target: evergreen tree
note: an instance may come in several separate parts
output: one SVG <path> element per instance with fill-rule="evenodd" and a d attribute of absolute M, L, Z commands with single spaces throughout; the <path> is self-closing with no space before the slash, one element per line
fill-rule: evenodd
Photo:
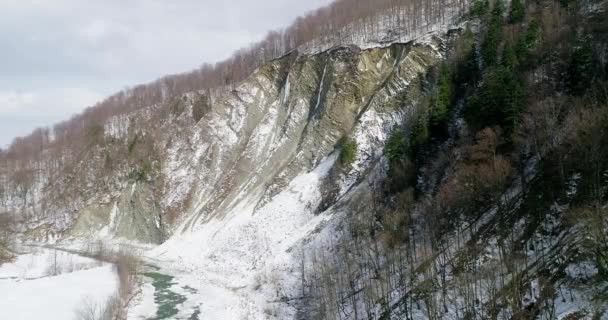
<path fill-rule="evenodd" d="M 497 49 L 502 37 L 502 15 L 504 8 L 501 0 L 497 0 L 492 11 L 492 15 L 489 22 L 485 37 L 481 45 L 481 54 L 485 65 L 490 66 L 496 63 L 497 53 Z"/>
<path fill-rule="evenodd" d="M 515 52 L 515 51 L 510 43 L 506 43 L 503 53 L 502 61 L 502 65 L 506 68 L 512 70 L 513 70 L 517 67 L 518 63 L 517 56 Z"/>
<path fill-rule="evenodd" d="M 357 149 L 357 145 L 356 141 L 347 137 L 343 137 L 338 143 L 339 147 L 341 148 L 338 160 L 341 167 L 344 168 L 349 168 L 356 158 Z"/>
<path fill-rule="evenodd" d="M 525 36 L 525 43 L 526 49 L 532 49 L 536 44 L 537 43 L 540 30 L 540 25 L 538 21 L 537 20 L 533 20 L 529 25 L 526 31 Z"/>
<path fill-rule="evenodd" d="M 511 5 L 510 19 L 511 23 L 518 23 L 522 21 L 524 16 L 524 8 L 521 2 L 521 0 L 512 0 Z"/>
<path fill-rule="evenodd" d="M 512 133 L 515 127 L 525 103 L 523 87 L 519 79 L 513 70 L 502 66 L 491 68 L 485 75 L 481 85 L 476 93 L 469 101 L 467 111 L 467 115 L 470 122 L 480 127 L 484 127 L 496 125 L 502 126 L 507 134 Z"/>
<path fill-rule="evenodd" d="M 444 125 L 446 121 L 448 116 L 449 106 L 451 102 L 451 82 L 449 70 L 446 64 L 443 64 L 441 67 L 438 81 L 436 94 L 432 102 L 431 106 L 430 123 L 432 127 L 436 128 Z"/>
<path fill-rule="evenodd" d="M 479 59 L 475 45 L 473 44 L 470 49 L 467 53 L 462 63 L 459 65 L 455 76 L 459 89 L 463 89 L 469 84 L 475 83 L 478 81 L 479 69 Z"/>
<path fill-rule="evenodd" d="M 573 52 L 569 68 L 569 85 L 570 89 L 573 94 L 580 94 L 586 90 L 590 85 L 595 75 L 594 68 L 594 56 L 593 49 L 591 45 L 591 41 L 587 38 L 586 38 L 579 41 Z"/>
<path fill-rule="evenodd" d="M 389 166 L 388 170 L 388 174 L 390 182 L 390 189 L 395 192 L 402 190 L 409 185 L 415 184 L 415 167 L 410 159 L 410 158 L 414 158 L 415 154 L 408 155 L 407 139 L 403 132 L 399 127 L 395 127 L 392 132 L 385 146 L 385 154 L 387 158 Z"/>
<path fill-rule="evenodd" d="M 526 37 L 522 35 L 518 37 L 514 50 L 516 55 L 517 60 L 523 62 L 527 59 L 528 53 L 528 49 L 526 43 Z"/>
<path fill-rule="evenodd" d="M 409 145 L 413 152 L 420 146 L 427 142 L 429 137 L 429 121 L 428 116 L 426 112 L 420 112 L 417 118 L 415 123 L 410 132 L 409 139 Z"/>
<path fill-rule="evenodd" d="M 393 130 L 385 146 L 385 154 L 389 163 L 389 174 L 392 175 L 407 156 L 407 147 L 405 137 L 401 129 L 397 127 L 393 129 Z"/>
<path fill-rule="evenodd" d="M 489 1 L 487 0 L 476 0 L 473 4 L 471 10 L 471 15 L 474 16 L 478 17 L 482 17 L 488 12 L 489 6 Z"/>
<path fill-rule="evenodd" d="M 502 18 L 502 16 L 504 12 L 504 2 L 501 0 L 496 0 L 493 7 L 492 14 L 493 16 Z"/>

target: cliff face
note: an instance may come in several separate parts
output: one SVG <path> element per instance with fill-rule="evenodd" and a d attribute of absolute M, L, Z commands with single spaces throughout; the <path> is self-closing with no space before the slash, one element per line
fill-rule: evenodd
<path fill-rule="evenodd" d="M 426 91 L 425 73 L 443 59 L 447 36 L 430 35 L 419 41 L 362 50 L 356 47 L 341 47 L 317 54 L 291 54 L 271 62 L 257 70 L 246 80 L 232 88 L 188 94 L 129 115 L 113 118 L 102 126 L 90 131 L 90 148 L 82 151 L 75 163 L 50 177 L 40 177 L 27 198 L 11 192 L 0 211 L 24 212 L 31 217 L 24 230 L 26 237 L 42 241 L 97 240 L 125 240 L 162 245 L 152 251 L 150 256 L 177 270 L 186 270 L 204 280 L 197 289 L 201 292 L 221 292 L 221 299 L 215 302 L 229 310 L 217 316 L 236 319 L 263 315 L 268 301 L 280 298 L 297 287 L 296 268 L 304 240 L 314 236 L 333 216 L 333 205 L 346 198 L 371 176 L 383 175 L 383 146 L 393 127 L 411 122 Z M 281 314 L 295 315 L 294 304 L 280 306 Z M 351 155 L 347 161 L 340 155 L 348 143 Z M 231 311 L 229 305 L 247 305 Z"/>
<path fill-rule="evenodd" d="M 492 10 L 482 1 L 463 29 L 428 34 L 408 43 L 391 43 L 402 36 L 392 37 L 375 48 L 344 46 L 323 51 L 306 48 L 269 62 L 234 87 L 189 93 L 86 130 L 87 147 L 51 175 L 35 174 L 33 179 L 12 179 L 0 194 L 0 210 L 24 216 L 20 229 L 26 239 L 72 243 L 79 240 L 148 244 L 145 257 L 176 277 L 177 284 L 193 289 L 185 305 L 212 319 L 516 319 L 605 316 L 607 260 L 607 150 L 602 143 L 607 136 L 605 85 L 607 72 L 588 72 L 593 64 L 606 66 L 606 55 L 592 53 L 605 51 L 605 1 L 577 8 L 589 21 L 555 29 L 549 16 L 579 15 L 567 2 L 552 2 L 540 7 L 531 4 L 525 19 L 508 21 L 501 5 Z M 589 84 L 578 93 L 568 78 L 573 76 Z M 565 45 L 583 29 L 591 35 L 574 45 Z M 47 167 L 55 164 L 40 160 L 40 173 Z M 318 48 L 332 47 L 321 39 Z M 522 30 L 517 39 L 509 30 Z"/>
<path fill-rule="evenodd" d="M 16 191 L 3 202 L 3 211 L 25 211 L 40 218 L 39 237 L 47 232 L 60 236 L 79 236 L 100 230 L 100 235 L 159 244 L 172 235 L 190 231 L 211 221 L 222 221 L 236 215 L 251 215 L 287 187 L 295 177 L 312 170 L 331 154 L 340 152 L 339 139 L 348 138 L 358 142 L 354 163 L 335 168 L 334 185 L 340 185 L 339 196 L 346 192 L 349 186 L 357 182 L 380 157 L 384 140 L 395 125 L 409 120 L 421 95 L 419 77 L 440 60 L 443 40 L 430 36 L 426 43 L 395 44 L 389 47 L 363 50 L 353 47 L 344 47 L 313 55 L 292 54 L 265 65 L 236 87 L 210 92 L 192 93 L 130 115 L 113 118 L 96 132 L 91 133 L 91 147 L 83 152 L 76 163 L 51 177 L 41 177 L 29 197 L 20 197 Z"/>

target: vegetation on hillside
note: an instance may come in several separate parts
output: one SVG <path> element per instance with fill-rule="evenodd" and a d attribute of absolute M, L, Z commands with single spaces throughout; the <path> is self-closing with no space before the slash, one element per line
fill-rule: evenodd
<path fill-rule="evenodd" d="M 460 0 L 438 1 L 415 0 L 337 0 L 326 6 L 297 19 L 292 25 L 282 30 L 272 31 L 261 41 L 239 50 L 226 60 L 213 64 L 206 63 L 194 71 L 164 77 L 148 84 L 138 85 L 114 94 L 69 120 L 55 125 L 51 128 L 39 128 L 26 137 L 17 138 L 7 150 L 0 150 L 0 163 L 9 162 L 13 165 L 17 162 L 22 164 L 39 160 L 44 152 L 46 157 L 53 153 L 53 158 L 63 167 L 77 160 L 79 154 L 90 145 L 86 133 L 92 128 L 98 128 L 112 117 L 127 114 L 191 92 L 204 92 L 204 98 L 194 105 L 193 116 L 198 123 L 208 107 L 207 103 L 214 90 L 223 87 L 233 87 L 250 75 L 255 70 L 269 61 L 281 57 L 314 40 L 323 39 L 336 45 L 353 43 L 356 39 L 373 36 L 381 36 L 388 23 L 392 29 L 407 30 L 418 30 L 428 25 L 447 22 L 451 17 L 446 10 L 465 10 L 466 1 Z M 356 30 L 349 29 L 356 25 Z"/>
<path fill-rule="evenodd" d="M 345 137 L 338 142 L 338 146 L 340 147 L 340 151 L 338 159 L 339 164 L 343 168 L 348 168 L 352 165 L 356 158 L 357 150 L 357 142 L 352 139 Z"/>
<path fill-rule="evenodd" d="M 608 212 L 605 207 L 608 197 L 608 101 L 607 61 L 605 57 L 607 17 L 605 11 L 587 13 L 582 7 L 592 5 L 584 1 L 511 1 L 508 7 L 501 1 L 476 0 L 472 5 L 469 16 L 476 32 L 469 25 L 450 46 L 447 62 L 439 68 L 439 77 L 421 77 L 434 86 L 410 123 L 394 128 L 383 150 L 388 163 L 386 182 L 370 186 L 371 195 L 362 202 L 359 212 L 350 213 L 331 252 L 309 257 L 311 271 L 305 274 L 304 308 L 316 318 L 383 319 L 423 317 L 430 319 L 554 319 L 559 308 L 572 308 L 569 318 L 600 318 L 608 315 L 605 287 L 608 279 Z M 455 133 L 446 133 L 447 125 L 455 125 L 462 120 L 466 123 Z"/>

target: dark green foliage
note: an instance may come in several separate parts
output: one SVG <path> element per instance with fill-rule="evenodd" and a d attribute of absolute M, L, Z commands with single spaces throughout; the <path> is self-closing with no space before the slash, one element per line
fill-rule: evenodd
<path fill-rule="evenodd" d="M 355 140 L 345 137 L 340 140 L 338 144 L 341 149 L 339 156 L 339 163 L 342 168 L 346 168 L 351 166 L 355 159 L 357 150 L 357 145 Z"/>
<path fill-rule="evenodd" d="M 415 149 L 427 142 L 429 138 L 429 120 L 428 114 L 424 112 L 420 112 L 417 118 L 415 123 L 410 132 L 409 139 L 409 145 L 411 149 L 415 151 Z"/>
<path fill-rule="evenodd" d="M 512 0 L 511 5 L 510 19 L 511 23 L 518 23 L 522 21 L 524 16 L 524 8 L 521 2 L 521 0 Z"/>
<path fill-rule="evenodd" d="M 525 34 L 525 46 L 528 50 L 533 48 L 536 44 L 538 40 L 540 32 L 540 25 L 537 20 L 533 20 L 528 27 Z"/>
<path fill-rule="evenodd" d="M 479 79 L 479 58 L 476 49 L 474 45 L 472 45 L 470 50 L 467 52 L 466 56 L 462 62 L 458 65 L 455 80 L 460 90 L 469 85 L 476 83 Z"/>
<path fill-rule="evenodd" d="M 526 64 L 530 57 L 530 51 L 535 47 L 538 42 L 540 33 L 540 27 L 539 23 L 534 19 L 527 27 L 525 31 L 518 38 L 513 49 L 514 49 L 517 60 L 520 64 Z"/>
<path fill-rule="evenodd" d="M 471 14 L 472 16 L 481 17 L 485 15 L 488 12 L 489 8 L 489 1 L 487 0 L 478 0 L 473 3 L 471 10 Z"/>
<path fill-rule="evenodd" d="M 488 70 L 485 75 L 481 85 L 475 95 L 469 99 L 467 113 L 467 115 L 470 121 L 480 127 L 499 125 L 503 126 L 508 136 L 513 132 L 520 114 L 524 107 L 524 93 L 521 82 L 513 70 L 500 66 Z"/>
<path fill-rule="evenodd" d="M 476 82 L 476 76 L 478 72 L 478 64 L 479 60 L 477 56 L 477 52 L 473 32 L 468 25 L 460 41 L 456 45 L 456 49 L 453 57 L 451 57 L 451 68 L 453 84 L 452 93 L 453 96 L 461 96 L 465 94 L 468 85 Z"/>
<path fill-rule="evenodd" d="M 408 186 L 415 183 L 415 168 L 408 153 L 407 139 L 403 132 L 400 128 L 394 128 L 385 146 L 385 154 L 387 158 L 389 166 L 388 173 L 391 190 L 395 192 L 403 190 Z"/>
<path fill-rule="evenodd" d="M 492 11 L 492 15 L 496 17 L 502 18 L 502 16 L 504 12 L 504 2 L 501 0 L 496 0 L 494 3 L 493 9 Z"/>
<path fill-rule="evenodd" d="M 385 154 L 390 163 L 396 162 L 403 158 L 407 156 L 407 146 L 405 137 L 402 131 L 398 128 L 394 128 L 385 146 Z"/>
<path fill-rule="evenodd" d="M 510 43 L 506 43 L 504 48 L 502 60 L 502 65 L 506 68 L 512 70 L 513 70 L 517 67 L 518 63 L 517 56 L 514 49 L 513 48 Z"/>
<path fill-rule="evenodd" d="M 502 38 L 502 16 L 498 13 L 502 10 L 495 8 L 490 21 L 483 41 L 481 45 L 481 54 L 485 65 L 488 66 L 492 65 L 496 63 L 497 55 L 497 50 Z"/>
<path fill-rule="evenodd" d="M 441 67 L 439 77 L 437 84 L 437 88 L 435 96 L 432 100 L 431 105 L 430 124 L 433 128 L 437 128 L 443 126 L 447 120 L 448 116 L 449 107 L 451 102 L 451 80 L 449 70 L 446 64 L 443 64 Z"/>
<path fill-rule="evenodd" d="M 591 45 L 591 41 L 587 38 L 579 40 L 573 52 L 569 68 L 569 88 L 573 94 L 580 94 L 590 87 L 592 81 L 596 73 L 594 69 L 595 67 L 593 49 Z"/>
<path fill-rule="evenodd" d="M 514 50 L 518 61 L 522 61 L 527 59 L 528 53 L 528 49 L 526 45 L 526 40 L 525 36 L 520 36 L 515 44 Z"/>

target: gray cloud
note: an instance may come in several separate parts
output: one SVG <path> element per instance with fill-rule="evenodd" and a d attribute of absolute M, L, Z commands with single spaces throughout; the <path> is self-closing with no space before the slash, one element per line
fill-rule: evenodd
<path fill-rule="evenodd" d="M 261 38 L 270 30 L 287 26 L 294 18 L 310 10 L 326 4 L 331 0 L 266 0 L 262 1 L 240 0 L 211 1 L 207 0 L 98 0 L 91 1 L 71 0 L 2 0 L 0 4 L 0 70 L 0 146 L 8 144 L 16 135 L 26 134 L 37 126 L 48 125 L 66 118 L 110 94 L 127 86 L 150 81 L 167 74 L 187 71 L 207 62 L 213 62 L 226 58 L 235 50 Z"/>

